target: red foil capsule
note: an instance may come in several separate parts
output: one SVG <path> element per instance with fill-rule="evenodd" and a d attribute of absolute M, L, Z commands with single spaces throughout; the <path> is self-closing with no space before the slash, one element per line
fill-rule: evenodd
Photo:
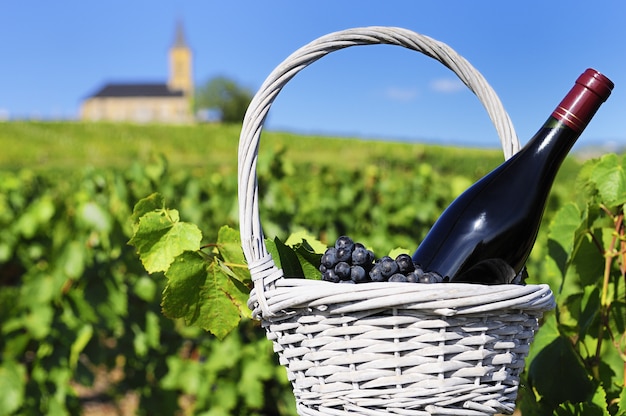
<path fill-rule="evenodd" d="M 577 132 L 582 132 L 599 107 L 610 95 L 614 85 L 607 77 L 595 70 L 590 68 L 580 75 L 571 91 L 561 102 L 553 112 L 552 116 Z"/>

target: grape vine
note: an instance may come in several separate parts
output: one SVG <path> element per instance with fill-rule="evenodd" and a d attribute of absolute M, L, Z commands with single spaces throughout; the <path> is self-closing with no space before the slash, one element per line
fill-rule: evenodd
<path fill-rule="evenodd" d="M 236 179 L 219 171 L 205 177 L 168 170 L 166 159 L 156 157 L 144 167 L 138 163 L 123 171 L 90 169 L 69 175 L 51 172 L 0 171 L 0 415 L 34 414 L 77 415 L 92 401 L 118 403 L 134 393 L 138 398 L 138 414 L 175 414 L 185 402 L 188 414 L 214 413 L 259 416 L 266 414 L 296 415 L 289 383 L 260 327 L 248 318 L 246 303 L 250 282 L 236 229 Z M 538 241 L 528 263 L 529 283 L 549 283 L 557 297 L 557 309 L 546 316 L 531 347 L 517 405 L 524 415 L 626 415 L 624 378 L 626 355 L 625 247 L 626 160 L 613 154 L 585 163 L 576 182 L 565 177 L 555 185 Z M 397 246 L 413 248 L 449 201 L 481 174 L 471 167 L 481 165 L 475 160 L 462 160 L 466 167 L 461 173 L 458 160 L 441 151 L 434 158 L 422 157 L 419 164 L 380 159 L 357 170 L 338 171 L 312 164 L 295 170 L 281 150 L 259 165 L 262 194 L 260 202 L 266 235 L 280 236 L 267 241 L 268 248 L 289 276 L 321 277 L 318 266 L 329 241 L 348 234 L 376 253 L 386 253 L 399 264 Z M 106 389 L 97 392 L 103 374 L 109 376 Z M 220 340 L 210 331 L 214 316 Z M 218 310 L 206 299 L 217 299 L 224 312 Z M 414 195 L 420 195 L 419 210 L 415 209 Z"/>

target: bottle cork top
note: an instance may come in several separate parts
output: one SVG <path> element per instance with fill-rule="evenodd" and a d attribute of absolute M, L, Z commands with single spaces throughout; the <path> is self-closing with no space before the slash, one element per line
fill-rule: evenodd
<path fill-rule="evenodd" d="M 597 94 L 604 102 L 609 96 L 615 84 L 608 78 L 604 75 L 597 71 L 589 67 L 584 73 L 580 75 L 576 82 L 578 84 L 582 85 Z"/>
<path fill-rule="evenodd" d="M 600 106 L 610 95 L 614 85 L 608 78 L 596 70 L 590 68 L 578 77 L 574 86 L 561 102 L 552 114 L 552 116 L 577 132 L 582 132 L 596 112 Z"/>

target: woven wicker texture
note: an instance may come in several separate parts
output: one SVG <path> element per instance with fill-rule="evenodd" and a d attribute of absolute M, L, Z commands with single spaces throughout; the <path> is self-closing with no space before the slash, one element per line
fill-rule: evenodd
<path fill-rule="evenodd" d="M 273 101 L 285 84 L 301 70 L 330 52 L 353 46 L 377 44 L 396 45 L 420 52 L 440 62 L 451 70 L 479 98 L 497 130 L 506 159 L 520 149 L 512 124 L 499 99 L 480 73 L 447 45 L 406 29 L 390 27 L 366 27 L 346 30 L 323 36 L 296 51 L 274 69 L 252 100 L 243 123 L 239 147 L 239 204 L 242 245 L 254 284 L 248 301 L 254 317 L 261 320 L 292 382 L 299 415 L 489 415 L 513 412 L 520 374 L 541 315 L 554 307 L 554 297 L 546 285 L 504 285 L 373 283 L 356 285 L 334 284 L 321 281 L 285 278 L 267 251 L 260 221 L 256 169 L 259 144 L 263 124 Z"/>

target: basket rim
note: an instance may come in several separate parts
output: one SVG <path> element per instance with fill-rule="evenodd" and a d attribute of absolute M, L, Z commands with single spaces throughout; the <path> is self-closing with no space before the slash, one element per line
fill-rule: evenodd
<path fill-rule="evenodd" d="M 267 299 L 266 291 L 285 280 L 282 270 L 276 266 L 266 247 L 260 219 L 257 174 L 256 170 L 260 137 L 266 117 L 272 104 L 284 86 L 301 70 L 332 52 L 354 46 L 383 44 L 399 46 L 419 52 L 438 61 L 451 70 L 477 97 L 486 110 L 499 136 L 505 158 L 511 157 L 520 147 L 512 122 L 495 92 L 480 73 L 464 58 L 446 44 L 429 37 L 404 28 L 388 26 L 368 26 L 337 31 L 320 37 L 296 50 L 277 66 L 268 76 L 253 98 L 245 115 L 240 136 L 238 155 L 238 190 L 239 220 L 242 246 L 254 285 L 250 295 L 249 307 L 258 312 L 257 317 L 273 316 L 280 311 L 271 311 Z M 373 289 L 372 283 L 367 283 L 368 288 Z"/>
<path fill-rule="evenodd" d="M 325 312 L 335 315 L 353 314 L 365 311 L 394 309 L 420 311 L 426 314 L 444 317 L 463 315 L 493 313 L 499 314 L 505 311 L 516 310 L 541 314 L 554 308 L 555 302 L 551 289 L 548 284 L 525 285 L 510 284 L 490 285 L 483 285 L 467 283 L 451 283 L 427 284 L 392 282 L 370 282 L 366 284 L 339 284 L 318 280 L 294 278 L 279 279 L 272 287 L 264 287 L 264 298 L 267 310 L 263 310 L 257 300 L 256 288 L 252 289 L 248 303 L 254 318 L 272 319 L 302 313 L 303 309 Z"/>

